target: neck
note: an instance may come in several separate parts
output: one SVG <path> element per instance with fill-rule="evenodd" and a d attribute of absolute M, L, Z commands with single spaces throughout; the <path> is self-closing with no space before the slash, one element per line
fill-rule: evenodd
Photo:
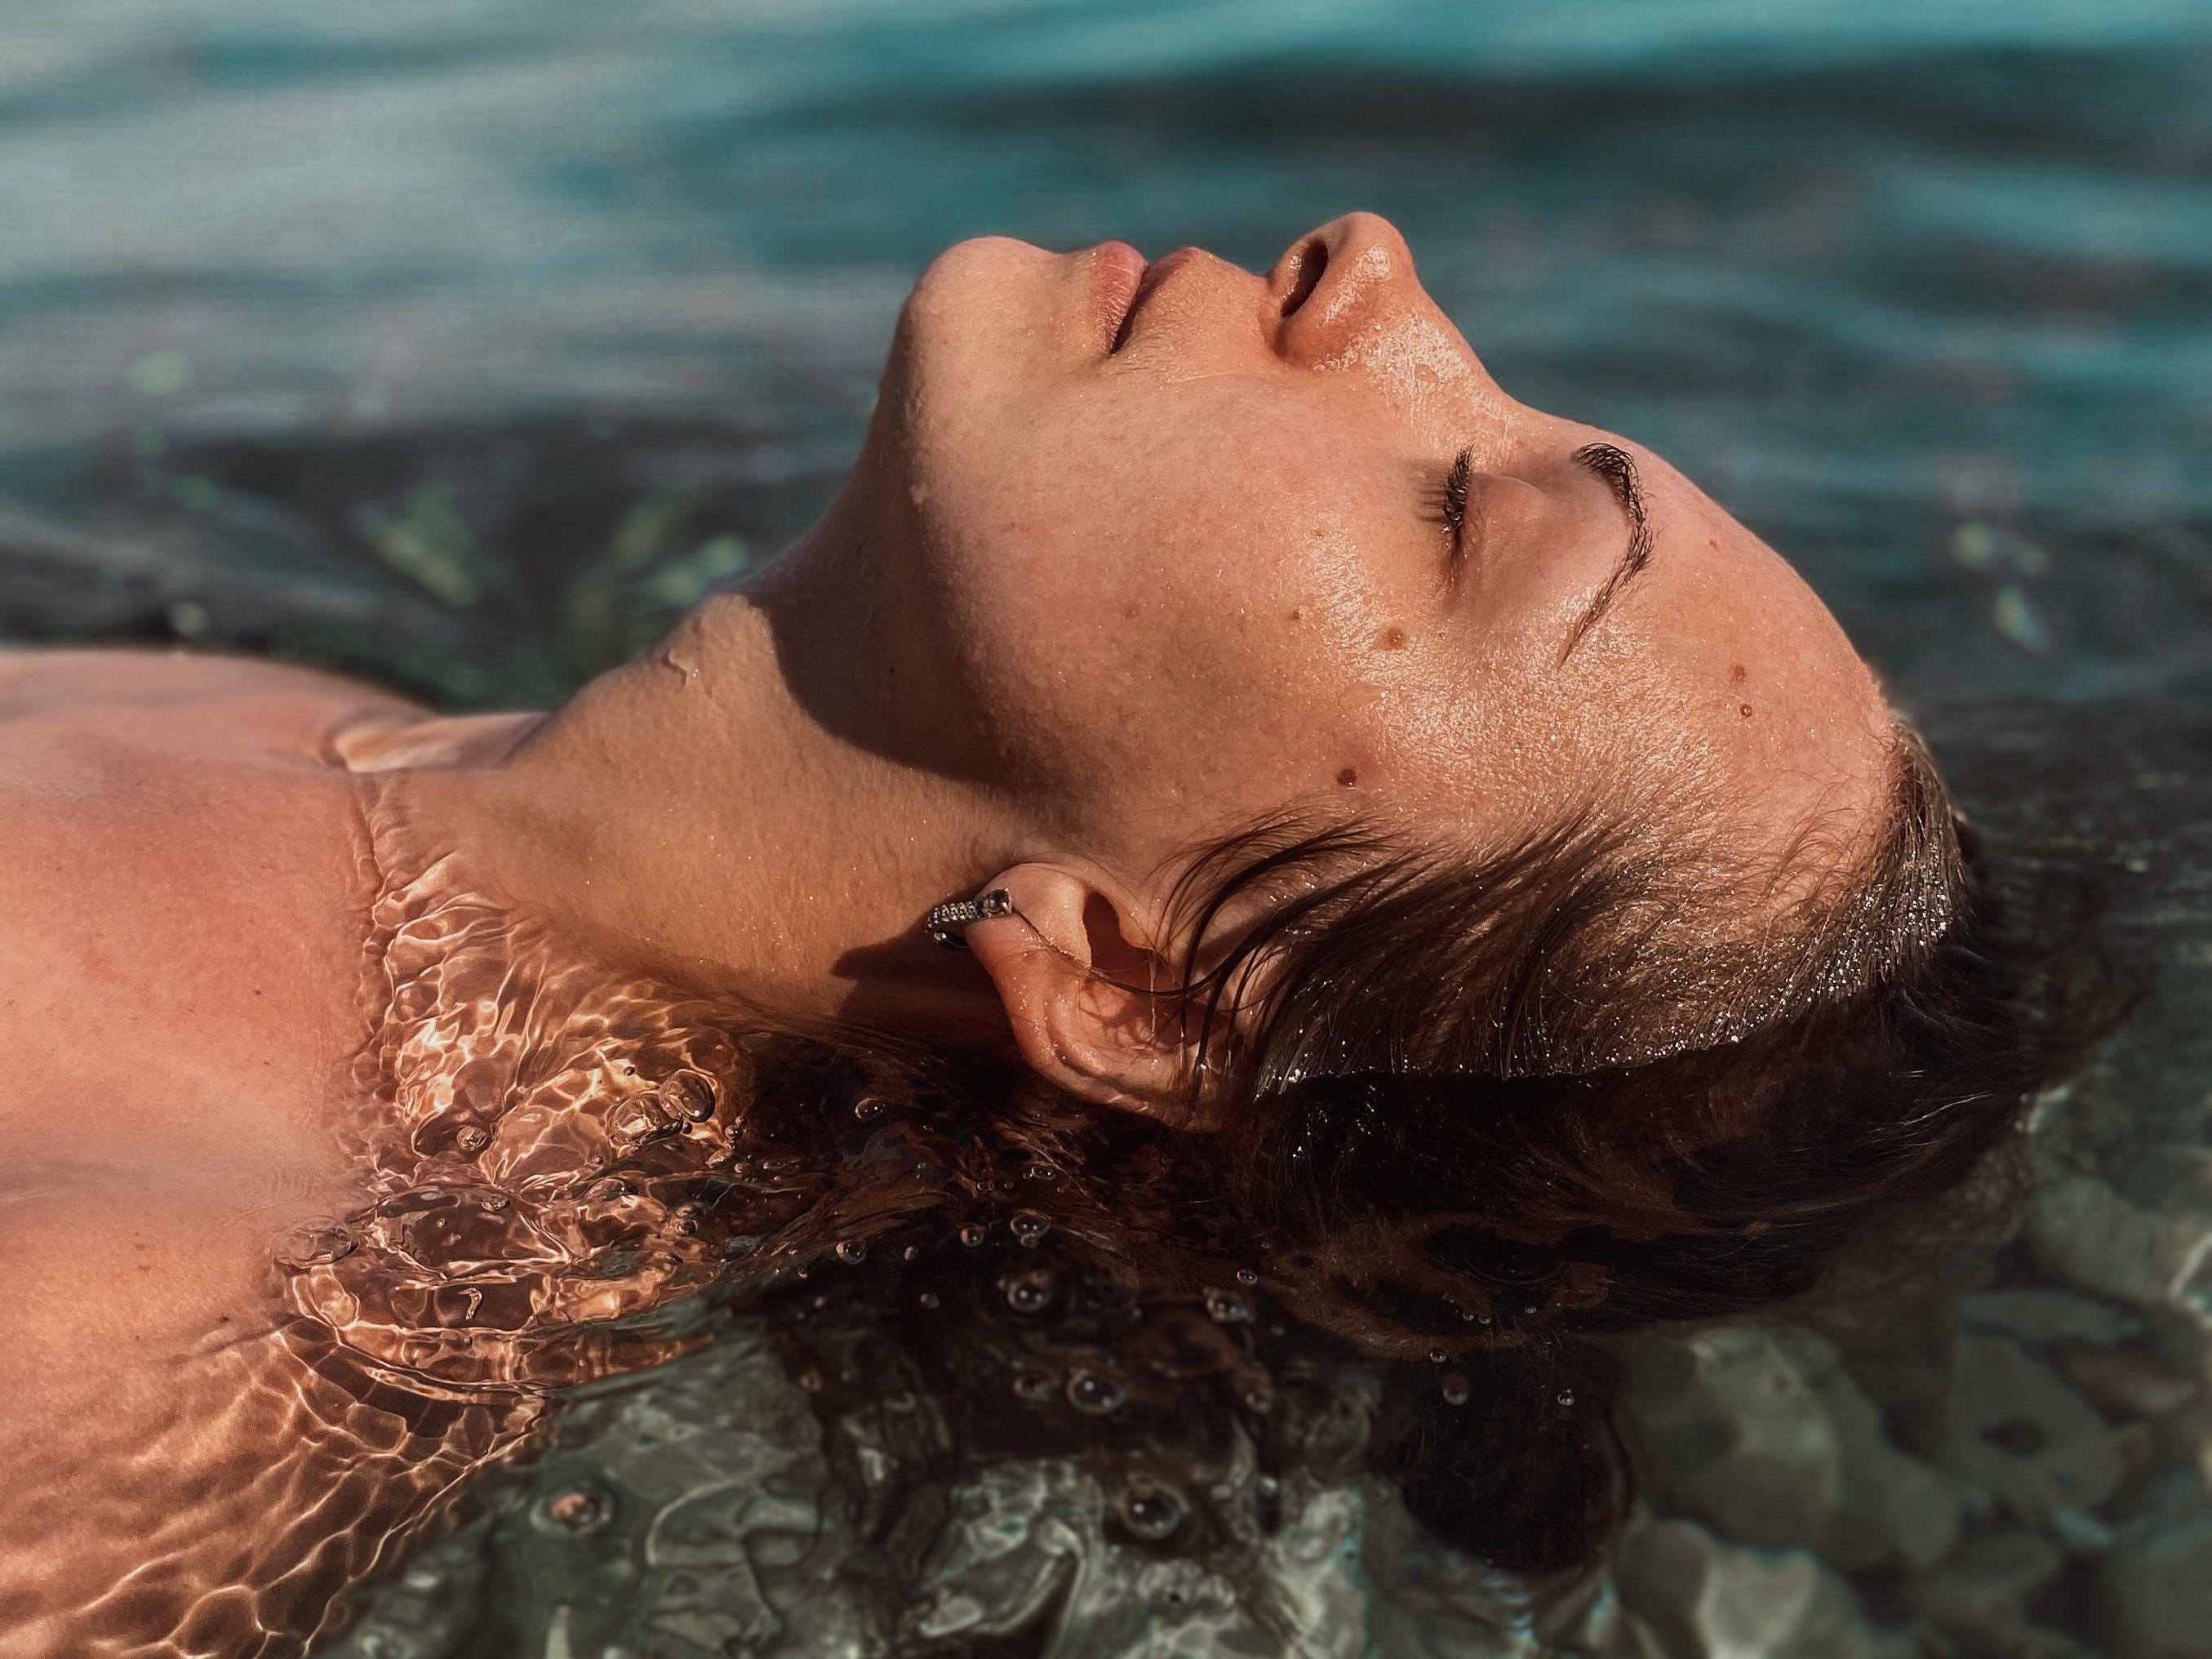
<path fill-rule="evenodd" d="M 920 675 L 886 648 L 867 578 L 818 534 L 763 585 L 708 601 L 647 654 L 595 680 L 552 714 L 488 732 L 476 721 L 445 764 L 394 769 L 387 781 L 424 853 L 456 852 L 520 914 L 564 930 L 630 966 L 741 997 L 774 1017 L 803 1022 L 842 1021 L 996 1046 L 1006 1027 L 981 972 L 926 940 L 918 924 L 932 904 L 969 892 L 1022 857 L 1021 836 L 1004 793 L 977 779 L 970 757 L 932 756 L 916 734 L 959 728 Z"/>

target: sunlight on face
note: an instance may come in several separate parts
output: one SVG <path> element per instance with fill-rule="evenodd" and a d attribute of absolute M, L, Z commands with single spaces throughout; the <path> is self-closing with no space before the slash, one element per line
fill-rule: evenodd
<path fill-rule="evenodd" d="M 1064 793 L 1072 811 L 1161 854 L 1198 831 L 1319 797 L 1483 843 L 1574 801 L 1616 799 L 1636 780 L 1689 801 L 1740 845 L 1780 844 L 1813 812 L 1865 810 L 1875 797 L 1890 728 L 1876 686 L 1831 616 L 1787 564 L 1672 468 L 1635 444 L 1509 398 L 1419 284 L 1403 239 L 1382 219 L 1354 215 L 1304 236 L 1260 277 L 1188 248 L 1149 264 L 1121 243 L 1062 257 L 1002 239 L 960 244 L 935 262 L 907 304 L 855 491 L 882 554 L 913 568 L 1009 760 Z"/>

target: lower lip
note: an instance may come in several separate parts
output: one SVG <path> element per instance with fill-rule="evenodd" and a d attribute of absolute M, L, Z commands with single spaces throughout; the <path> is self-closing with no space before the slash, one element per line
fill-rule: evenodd
<path fill-rule="evenodd" d="M 1093 251 L 1095 311 L 1103 342 L 1109 347 L 1118 335 L 1123 321 L 1133 305 L 1148 265 L 1143 255 L 1132 245 L 1116 240 L 1104 243 Z"/>

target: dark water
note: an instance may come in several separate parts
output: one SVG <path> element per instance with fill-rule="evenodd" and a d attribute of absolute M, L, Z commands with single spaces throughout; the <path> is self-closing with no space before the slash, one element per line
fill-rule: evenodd
<path fill-rule="evenodd" d="M 987 229 L 1067 246 L 1124 235 L 1152 254 L 1191 240 L 1257 266 L 1310 224 L 1355 205 L 1398 220 L 1436 294 L 1514 393 L 1650 442 L 1797 560 L 1930 734 L 1977 816 L 2026 842 L 2086 849 L 2118 883 L 2118 927 L 2158 990 L 2095 1073 L 2045 1116 L 2045 1195 L 1950 1331 L 1915 1359 L 1758 1334 L 1649 1373 L 1651 1520 L 1617 1561 L 1613 1600 L 1547 1642 L 1607 1652 L 2201 1652 L 2212 1624 L 2212 1508 L 2197 1471 L 2212 1442 L 2206 1109 L 2212 1030 L 2212 9 L 2198 3 L 1611 1 L 1526 6 L 1341 0 L 663 3 L 9 0 L 0 36 L 0 637 L 220 642 L 338 664 L 453 706 L 549 700 L 634 649 L 699 595 L 768 557 L 823 504 L 856 441 L 899 295 L 940 245 Z M 348 1650 L 361 1655 L 872 1651 L 823 1547 L 794 1553 L 773 1538 L 829 1535 L 822 1492 L 850 1477 L 770 1361 L 737 1335 L 696 1366 L 586 1412 L 555 1477 L 620 1483 L 652 1526 L 580 1540 L 535 1522 L 528 1492 L 389 1589 Z M 1316 1586 L 1311 1651 L 1486 1651 L 1536 1642 L 1472 1566 L 1421 1554 L 1372 1504 L 1312 1524 L 1362 1541 L 1269 1569 Z M 1088 1586 L 1024 1652 L 1168 1652 L 1166 1626 L 1108 1616 L 1139 1592 L 1059 1474 L 1010 1473 L 939 1564 L 976 1601 L 976 1633 L 1034 1618 L 1006 1576 L 1058 1516 Z M 665 1541 L 699 1480 L 632 1444 L 690 1434 L 715 1481 L 782 1516 L 726 1559 Z M 1929 1507 L 1958 1516 L 1957 1544 L 1899 1543 Z M 1744 1379 L 1790 1375 L 1788 1412 Z"/>

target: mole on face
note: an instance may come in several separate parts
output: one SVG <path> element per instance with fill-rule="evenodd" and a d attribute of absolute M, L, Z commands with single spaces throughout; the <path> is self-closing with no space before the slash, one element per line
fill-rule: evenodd
<path fill-rule="evenodd" d="M 1356 769 L 1348 766 L 1340 769 L 1336 775 L 1336 781 L 1340 786 L 1348 787 L 1355 786 L 1358 782 L 1358 774 Z"/>
<path fill-rule="evenodd" d="M 1405 647 L 1408 637 L 1404 629 L 1395 625 L 1390 625 L 1380 629 L 1375 636 L 1374 643 L 1377 649 L 1394 651 Z"/>
<path fill-rule="evenodd" d="M 1741 717 L 1747 720 L 1753 717 L 1753 708 L 1752 704 L 1748 702 L 1744 702 L 1738 705 L 1738 712 Z"/>
<path fill-rule="evenodd" d="M 1729 676 L 1731 684 L 1742 684 L 1747 679 L 1747 673 L 1744 665 L 1739 663 L 1732 665 Z"/>

